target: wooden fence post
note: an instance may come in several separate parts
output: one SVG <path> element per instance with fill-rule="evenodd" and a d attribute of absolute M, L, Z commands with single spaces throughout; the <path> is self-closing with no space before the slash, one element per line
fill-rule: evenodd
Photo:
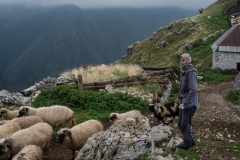
<path fill-rule="evenodd" d="M 82 75 L 79 74 L 77 78 L 78 86 L 79 91 L 82 92 L 83 90 L 83 86 Z"/>

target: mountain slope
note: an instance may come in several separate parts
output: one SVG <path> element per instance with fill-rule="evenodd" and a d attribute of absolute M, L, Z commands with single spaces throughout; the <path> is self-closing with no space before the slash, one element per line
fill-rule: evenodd
<path fill-rule="evenodd" d="M 135 9 L 131 8 L 117 8 L 95 9 L 83 10 L 73 5 L 50 7 L 35 7 L 29 8 L 24 6 L 14 5 L 13 6 L 0 5 L 0 12 L 0 88 L 12 91 L 21 90 L 30 86 L 48 76 L 54 77 L 58 74 L 69 69 L 75 68 L 82 65 L 91 64 L 110 63 L 122 57 L 126 52 L 126 47 L 137 40 L 141 40 L 152 34 L 156 29 L 174 20 L 196 14 L 196 11 L 187 11 L 176 7 L 162 8 Z"/>
<path fill-rule="evenodd" d="M 174 22 L 161 28 L 154 34 L 141 42 L 136 42 L 132 44 L 133 48 L 129 49 L 128 54 L 123 57 L 120 62 L 123 63 L 135 63 L 146 66 L 165 65 L 170 66 L 177 67 L 179 63 L 178 58 L 180 54 L 187 52 L 191 54 L 193 58 L 194 65 L 200 70 L 205 70 L 211 68 L 212 58 L 212 51 L 211 46 L 215 40 L 217 40 L 224 32 L 230 28 L 227 20 L 227 16 L 223 12 L 231 6 L 231 5 L 236 4 L 236 0 L 230 0 L 226 1 L 218 0 L 207 8 L 203 10 L 203 13 L 196 16 L 183 19 Z"/>

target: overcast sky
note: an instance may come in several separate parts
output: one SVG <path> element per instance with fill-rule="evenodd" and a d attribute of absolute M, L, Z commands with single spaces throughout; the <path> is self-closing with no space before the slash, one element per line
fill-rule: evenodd
<path fill-rule="evenodd" d="M 205 8 L 217 0 L 0 0 L 0 3 L 23 3 L 32 4 L 49 5 L 70 4 L 74 4 L 78 6 L 83 9 L 86 8 L 94 8 L 113 7 L 146 7 L 167 6 L 177 6 L 183 8 L 188 8 L 196 9 Z"/>

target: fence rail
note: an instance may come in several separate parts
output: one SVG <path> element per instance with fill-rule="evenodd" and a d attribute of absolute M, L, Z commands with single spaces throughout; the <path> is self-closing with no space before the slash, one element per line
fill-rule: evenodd
<path fill-rule="evenodd" d="M 108 85 L 110 85 L 114 87 L 135 86 L 136 85 L 145 85 L 149 83 L 168 84 L 170 80 L 171 81 L 175 81 L 177 77 L 175 75 L 172 68 L 170 67 L 161 67 L 158 66 L 154 67 L 143 67 L 144 71 L 142 74 L 131 76 L 124 78 L 115 79 L 107 81 L 102 82 L 86 83 L 84 84 L 82 81 L 82 76 L 80 75 L 76 76 L 78 77 L 77 82 L 78 80 L 78 85 L 79 91 L 88 90 L 93 90 L 106 89 L 104 88 Z"/>

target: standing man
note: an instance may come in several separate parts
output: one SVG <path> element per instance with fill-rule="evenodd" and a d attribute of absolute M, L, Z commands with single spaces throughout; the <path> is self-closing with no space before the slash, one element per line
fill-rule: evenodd
<path fill-rule="evenodd" d="M 176 101 L 180 102 L 179 109 L 178 127 L 181 131 L 183 135 L 183 143 L 177 146 L 178 148 L 187 150 L 189 148 L 195 145 L 194 139 L 193 139 L 191 130 L 192 128 L 192 118 L 195 112 L 198 105 L 197 88 L 198 88 L 197 79 L 197 71 L 191 63 L 192 59 L 188 53 L 185 53 L 180 56 L 180 72 L 181 76 L 180 85 L 180 89 L 177 100 Z"/>

